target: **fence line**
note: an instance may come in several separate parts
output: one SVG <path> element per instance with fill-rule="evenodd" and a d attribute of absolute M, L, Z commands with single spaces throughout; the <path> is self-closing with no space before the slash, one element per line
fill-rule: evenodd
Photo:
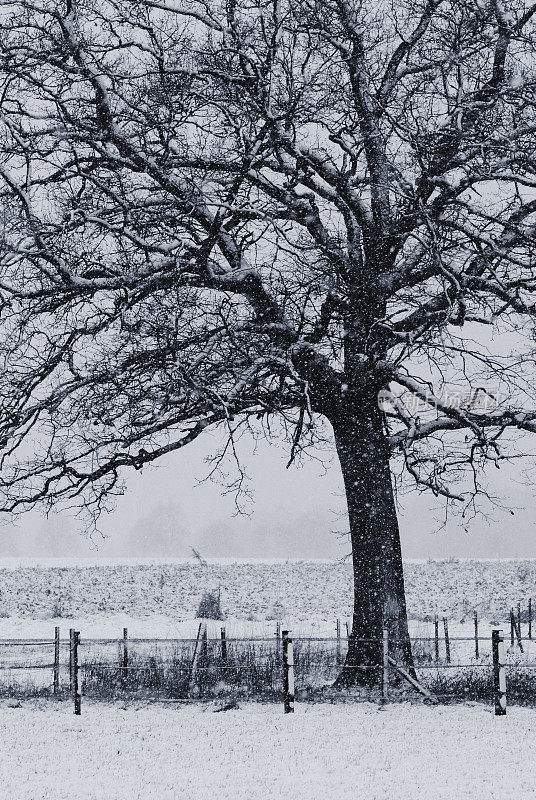
<path fill-rule="evenodd" d="M 282 667 L 281 677 L 286 705 L 293 708 L 294 688 L 294 659 L 293 642 L 298 645 L 319 644 L 333 645 L 334 663 L 319 662 L 327 672 L 340 668 L 342 639 L 340 620 L 336 622 L 335 636 L 290 636 L 278 626 L 274 636 L 226 637 L 225 627 L 220 629 L 220 637 L 208 638 L 206 623 L 200 622 L 197 638 L 129 638 L 127 629 L 123 628 L 123 636 L 80 640 L 80 633 L 70 628 L 68 641 L 61 639 L 58 626 L 53 639 L 0 639 L 0 659 L 2 648 L 49 648 L 54 655 L 54 663 L 0 663 L 0 670 L 53 670 L 52 688 L 55 694 L 60 691 L 60 676 L 61 654 L 69 648 L 69 688 L 74 700 L 75 714 L 80 714 L 82 691 L 82 670 L 87 677 L 94 670 L 117 674 L 120 688 L 128 691 L 133 676 L 149 672 L 156 666 L 148 660 L 146 664 L 134 662 L 141 656 L 133 651 L 136 645 L 194 645 L 193 660 L 188 668 L 172 658 L 159 658 L 156 667 L 171 665 L 179 668 L 173 674 L 181 680 L 186 676 L 189 695 L 196 688 L 198 676 L 208 675 L 216 669 L 224 675 L 251 675 L 265 664 L 262 659 L 273 654 L 274 659 L 266 663 L 277 669 Z M 494 630 L 491 637 L 479 633 L 477 612 L 474 613 L 474 636 L 449 637 L 447 619 L 443 618 L 447 662 L 419 663 L 415 665 L 417 672 L 435 670 L 439 675 L 445 670 L 492 670 L 496 714 L 506 714 L 506 674 L 509 666 L 529 671 L 536 670 L 536 662 L 515 662 L 508 664 L 504 654 L 504 639 L 501 631 Z M 378 672 L 383 702 L 389 697 L 389 676 L 392 669 L 398 671 L 424 695 L 427 691 L 397 664 L 389 648 L 406 640 L 390 637 L 385 629 L 382 637 L 350 637 L 343 641 L 378 644 L 378 663 L 345 664 L 345 670 Z M 114 663 L 104 660 L 85 662 L 81 654 L 98 645 L 110 646 L 119 643 L 119 659 Z M 451 643 L 474 643 L 476 660 L 469 663 L 466 657 L 457 663 L 450 663 L 452 659 Z M 232 662 L 236 655 L 233 645 L 253 645 L 253 657 L 262 660 L 248 663 Z M 510 616 L 516 644 L 530 640 L 532 633 L 530 625 L 528 637 L 521 637 L 521 617 L 519 607 L 515 615 L 513 608 Z M 420 642 L 434 644 L 437 658 L 438 639 L 438 619 L 435 623 L 435 636 L 422 636 L 410 637 L 412 643 Z M 490 644 L 490 652 L 486 649 L 484 662 L 478 644 L 484 642 Z M 298 646 L 296 663 L 299 669 L 302 656 Z M 266 650 L 261 647 L 255 652 L 254 645 L 271 644 Z M 204 677 L 200 685 L 207 687 Z M 454 697 L 440 693 L 438 697 Z M 319 650 L 323 658 L 326 651 Z M 530 611 L 528 621 L 532 621 Z"/>
<path fill-rule="evenodd" d="M 176 643 L 195 644 L 197 638 L 157 637 L 129 637 L 127 641 L 131 644 L 151 644 L 158 643 L 171 644 Z M 0 639 L 0 647 L 28 647 L 49 646 L 53 648 L 55 643 L 54 639 L 46 640 L 16 639 Z M 275 636 L 254 636 L 226 637 L 226 643 L 261 642 L 271 642 L 275 644 L 278 641 Z M 119 635 L 117 637 L 101 638 L 84 638 L 82 646 L 99 645 L 110 645 L 123 642 L 123 636 Z M 294 641 L 311 642 L 338 642 L 337 638 L 328 636 L 307 636 L 297 635 L 293 636 Z M 475 642 L 475 636 L 453 636 L 449 635 L 449 642 Z M 411 642 L 434 642 L 435 638 L 431 636 L 409 636 Z M 381 637 L 376 638 L 354 637 L 348 637 L 354 642 L 376 642 L 381 641 Z M 478 635 L 478 642 L 490 642 L 490 636 Z M 220 643 L 220 637 L 207 637 L 207 643 Z M 60 641 L 60 647 L 69 647 L 69 641 L 65 639 Z M 389 642 L 394 643 L 405 642 L 405 639 L 390 638 Z M 520 640 L 524 642 L 535 641 L 527 636 L 521 636 Z M 342 643 L 346 639 L 341 639 Z"/>
<path fill-rule="evenodd" d="M 128 663 L 128 645 L 145 644 L 163 644 L 167 645 L 180 644 L 196 644 L 197 638 L 163 638 L 156 637 L 146 638 L 127 637 L 125 627 L 123 636 L 93 639 L 85 637 L 81 644 L 84 648 L 96 645 L 109 645 L 118 644 L 122 646 L 122 657 Z M 224 642 L 226 646 L 231 644 L 260 643 L 269 643 L 278 644 L 276 637 L 255 636 L 233 637 L 227 637 L 223 627 L 221 637 L 208 637 L 203 634 L 202 647 L 206 644 L 220 645 Z M 0 648 L 7 647 L 19 648 L 24 647 L 34 648 L 39 647 L 49 647 L 53 650 L 56 645 L 61 649 L 71 648 L 70 640 L 57 640 L 0 639 Z M 309 636 L 293 635 L 293 641 L 308 643 L 331 643 L 338 644 L 344 640 L 333 637 Z M 449 644 L 453 642 L 491 642 L 490 636 L 480 635 L 476 637 L 455 637 L 448 635 Z M 369 643 L 382 642 L 382 637 L 350 637 L 352 642 Z M 411 643 L 435 643 L 435 637 L 417 636 L 409 636 Z M 515 636 L 514 643 L 534 641 L 527 636 Z M 405 643 L 407 639 L 389 637 L 390 644 Z"/>

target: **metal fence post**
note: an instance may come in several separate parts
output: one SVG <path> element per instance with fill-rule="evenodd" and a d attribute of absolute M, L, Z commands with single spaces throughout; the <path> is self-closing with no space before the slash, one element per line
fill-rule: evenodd
<path fill-rule="evenodd" d="M 74 648 L 74 629 L 70 628 L 69 631 L 69 689 L 70 693 L 73 693 L 74 681 L 74 658 L 73 654 Z"/>
<path fill-rule="evenodd" d="M 284 709 L 284 713 L 294 713 L 294 667 L 293 644 L 290 632 L 286 630 L 282 632 L 283 679 Z"/>
<path fill-rule="evenodd" d="M 382 699 L 384 702 L 388 700 L 389 686 L 389 638 L 388 628 L 383 628 L 383 663 L 382 686 Z"/>
<path fill-rule="evenodd" d="M 123 632 L 122 655 L 122 668 L 121 673 L 123 682 L 127 681 L 128 673 L 128 629 L 124 627 Z"/>
<path fill-rule="evenodd" d="M 445 639 L 446 661 L 447 663 L 451 663 L 450 641 L 449 636 L 448 625 L 448 621 L 446 617 L 443 617 L 444 635 Z"/>
<path fill-rule="evenodd" d="M 80 666 L 79 655 L 80 635 L 80 631 L 73 631 L 73 672 L 74 704 L 74 711 L 75 715 L 81 715 L 81 697 L 82 689 L 81 685 Z"/>
<path fill-rule="evenodd" d="M 60 651 L 60 629 L 58 625 L 55 628 L 54 653 L 53 683 L 53 693 L 56 694 L 59 692 L 59 673 Z"/>
<path fill-rule="evenodd" d="M 494 685 L 495 711 L 495 715 L 506 715 L 506 677 L 503 630 L 495 629 L 492 632 L 492 647 L 493 663 Z"/>

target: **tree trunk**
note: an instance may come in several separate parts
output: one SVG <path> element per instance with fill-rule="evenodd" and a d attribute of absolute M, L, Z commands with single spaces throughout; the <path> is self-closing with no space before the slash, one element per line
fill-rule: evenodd
<path fill-rule="evenodd" d="M 414 676 L 414 671 L 408 630 L 400 539 L 390 468 L 390 453 L 376 391 L 361 392 L 353 398 L 345 400 L 333 423 L 336 445 L 345 485 L 351 537 L 354 584 L 354 602 L 353 621 L 346 661 L 335 685 L 346 686 L 355 684 L 374 685 L 381 679 L 382 649 L 382 630 L 384 626 L 389 630 L 390 654 Z M 379 667 L 372 669 L 360 669 L 370 665 Z"/>

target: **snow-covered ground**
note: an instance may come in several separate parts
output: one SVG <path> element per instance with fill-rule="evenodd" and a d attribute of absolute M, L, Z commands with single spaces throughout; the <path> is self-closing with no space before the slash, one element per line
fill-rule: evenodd
<path fill-rule="evenodd" d="M 125 614 L 109 614 L 77 615 L 67 618 L 32 618 L 16 616 L 7 618 L 0 618 L 0 639 L 26 639 L 53 640 L 55 626 L 59 626 L 62 639 L 68 638 L 69 628 L 80 630 L 82 642 L 92 639 L 120 639 L 123 635 L 123 628 L 127 626 L 129 639 L 195 639 L 200 621 L 196 618 L 178 620 L 170 616 L 159 614 L 143 617 Z M 223 621 L 205 620 L 209 638 L 220 638 L 221 626 L 225 627 L 227 638 L 249 639 L 275 637 L 277 621 L 273 620 L 246 620 L 239 618 L 228 618 Z M 289 629 L 295 637 L 311 637 L 334 638 L 336 634 L 335 620 L 304 620 L 288 612 L 279 618 L 280 629 Z M 462 646 L 456 639 L 463 638 L 468 640 L 463 646 L 463 652 L 474 650 L 473 640 L 474 632 L 473 622 L 468 620 L 463 623 L 449 622 L 449 632 L 453 654 Z M 434 623 L 409 620 L 410 635 L 415 638 L 434 638 Z M 497 625 L 483 619 L 479 625 L 479 637 L 482 641 L 480 649 L 489 650 L 491 643 L 491 629 Z M 351 624 L 351 619 L 344 616 L 341 620 L 341 636 L 344 642 L 346 635 L 346 623 Z M 442 623 L 439 630 L 440 642 L 440 653 L 444 655 L 444 633 Z M 509 644 L 509 624 L 503 622 L 502 626 L 507 647 Z M 523 637 L 527 635 L 527 625 L 522 625 Z M 532 628 L 536 638 L 536 619 Z"/>
<path fill-rule="evenodd" d="M 220 591 L 225 622 L 208 621 L 208 637 L 219 638 L 221 625 L 225 625 L 227 638 L 274 638 L 277 622 L 296 637 L 334 638 L 337 618 L 341 620 L 342 650 L 351 610 L 351 566 L 338 562 L 217 559 L 203 565 L 194 560 L 124 559 L 120 561 L 93 559 L 1 559 L 0 564 L 0 639 L 46 639 L 50 644 L 40 648 L 16 648 L 0 645 L 0 666 L 52 664 L 54 628 L 59 625 L 63 642 L 67 643 L 69 627 L 81 632 L 83 662 L 90 657 L 117 662 L 117 644 L 91 644 L 89 640 L 120 640 L 127 626 L 131 652 L 148 652 L 153 645 L 136 643 L 134 639 L 170 639 L 195 638 L 199 622 L 195 615 L 204 591 Z M 531 588 L 536 585 L 536 561 L 495 561 L 446 560 L 440 561 L 413 561 L 405 564 L 411 637 L 434 637 L 433 614 L 448 617 L 453 664 L 471 664 L 474 658 L 473 609 L 478 609 L 480 625 L 480 657 L 489 662 L 492 628 L 501 623 L 508 641 L 507 611 L 520 600 L 525 613 Z M 50 665 L 46 670 L 12 670 L 0 672 L 0 684 L 22 683 L 48 687 L 52 674 Z M 416 642 L 415 647 L 419 663 L 433 655 L 433 642 Z M 521 660 L 536 661 L 535 644 L 530 646 Z M 445 655 L 442 621 L 440 627 L 440 657 Z M 527 635 L 526 614 L 523 618 L 523 636 Z M 62 650 L 63 667 L 67 657 L 66 644 Z M 519 661 L 517 650 L 510 655 Z M 468 641 L 455 641 L 462 636 Z"/>
<path fill-rule="evenodd" d="M 67 618 L 36 618 L 16 616 L 0 619 L 0 639 L 30 639 L 53 640 L 55 626 L 59 626 L 62 638 L 67 637 L 69 628 L 80 630 L 82 639 L 120 639 L 123 635 L 123 628 L 127 626 L 129 638 L 172 639 L 195 638 L 201 620 L 193 616 L 189 619 L 179 620 L 171 616 L 161 614 L 139 617 L 125 612 L 121 614 L 104 614 L 74 615 Z M 220 638 L 221 626 L 225 627 L 227 638 L 262 638 L 275 636 L 277 623 L 275 619 L 265 620 L 247 620 L 237 617 L 227 617 L 224 621 L 206 620 L 209 638 Z M 297 637 L 311 637 L 334 638 L 336 634 L 336 620 L 325 620 L 305 619 L 289 611 L 277 618 L 281 629 L 288 629 Z M 449 621 L 449 634 L 452 640 L 462 637 L 472 640 L 474 635 L 473 620 L 467 620 L 462 623 Z M 411 637 L 434 638 L 434 623 L 409 619 L 409 625 Z M 491 641 L 491 627 L 502 627 L 509 642 L 509 625 L 505 621 L 500 626 L 482 618 L 479 623 L 479 638 Z M 346 637 L 346 623 L 351 624 L 350 617 L 341 617 L 341 637 Z M 442 621 L 439 632 L 442 652 L 444 635 Z M 527 635 L 526 626 L 522 624 L 523 637 Z M 536 619 L 533 623 L 533 631 L 536 638 Z"/>
<path fill-rule="evenodd" d="M 58 616 L 65 618 L 124 615 L 134 618 L 166 616 L 176 622 L 194 619 L 202 594 L 207 591 L 221 591 L 222 608 L 228 617 L 254 623 L 293 617 L 304 622 L 334 624 L 336 618 L 345 619 L 351 612 L 352 576 L 350 563 L 337 561 L 260 561 L 214 560 L 205 565 L 195 561 L 124 560 L 120 562 L 72 559 L 35 560 L 5 559 L 0 562 L 0 618 L 52 619 Z M 472 619 L 473 609 L 477 609 L 482 620 L 506 620 L 510 608 L 520 601 L 523 613 L 536 583 L 536 560 L 517 561 L 451 560 L 408 561 L 405 565 L 408 611 L 413 620 L 427 620 L 437 613 L 453 623 Z"/>
<path fill-rule="evenodd" d="M 536 711 L 521 708 L 509 709 L 506 717 L 494 717 L 491 707 L 476 705 L 437 707 L 409 704 L 382 707 L 371 704 L 341 705 L 297 705 L 295 715 L 283 715 L 280 705 L 246 704 L 236 710 L 214 713 L 215 705 L 189 706 L 178 704 L 121 707 L 83 702 L 82 717 L 74 717 L 70 704 L 49 702 L 13 708 L 0 703 L 2 739 L 0 750 L 0 776 L 2 796 L 11 800 L 161 800 L 209 800 L 276 800 L 280 798 L 299 800 L 388 800 L 483 800 L 532 800 L 536 795 L 536 760 L 533 753 L 536 733 Z"/>

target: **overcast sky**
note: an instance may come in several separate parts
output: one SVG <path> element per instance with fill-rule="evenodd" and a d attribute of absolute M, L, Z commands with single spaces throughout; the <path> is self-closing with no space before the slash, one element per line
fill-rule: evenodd
<path fill-rule="evenodd" d="M 206 458 L 214 441 L 206 435 L 153 468 L 145 468 L 142 473 L 128 473 L 127 493 L 118 499 L 115 510 L 102 519 L 101 528 L 106 538 L 96 537 L 91 541 L 79 534 L 79 524 L 66 514 L 52 514 L 48 520 L 38 513 L 26 514 L 15 525 L 8 520 L 0 530 L 1 552 L 3 556 L 167 557 L 189 557 L 193 546 L 205 557 L 341 558 L 349 552 L 348 540 L 342 533 L 346 528 L 341 476 L 335 459 L 324 467 L 311 459 L 301 467 L 285 468 L 289 453 L 281 447 L 265 442 L 258 443 L 255 452 L 251 439 L 243 439 L 240 446 L 250 479 L 249 485 L 253 493 L 248 516 L 235 516 L 234 497 L 221 495 L 221 486 L 211 482 L 198 483 L 209 471 Z M 413 493 L 401 498 L 400 519 L 404 555 L 408 558 L 463 556 L 478 557 L 536 557 L 535 519 L 533 489 L 522 483 L 519 467 L 502 466 L 500 472 L 493 470 L 492 488 L 515 514 L 483 504 L 483 510 L 493 515 L 493 519 L 481 517 L 469 523 L 454 517 L 440 530 L 443 504 L 429 495 Z"/>

